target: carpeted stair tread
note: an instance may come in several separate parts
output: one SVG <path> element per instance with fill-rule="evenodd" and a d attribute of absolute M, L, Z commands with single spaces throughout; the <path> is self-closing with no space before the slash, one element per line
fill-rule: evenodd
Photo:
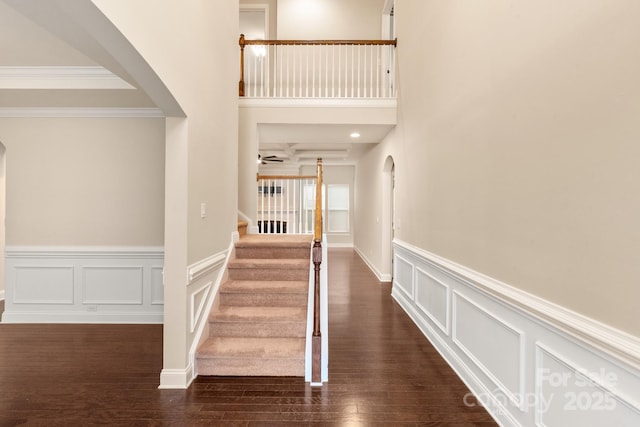
<path fill-rule="evenodd" d="M 229 262 L 229 269 L 252 269 L 256 268 L 267 269 L 283 269 L 287 270 L 292 269 L 300 269 L 309 270 L 309 259 L 272 259 L 266 258 L 264 259 L 234 259 Z"/>
<path fill-rule="evenodd" d="M 244 337 L 215 337 L 207 340 L 200 348 L 198 354 L 203 357 L 264 357 L 273 359 L 304 358 L 305 350 L 305 338 L 266 338 Z"/>
<path fill-rule="evenodd" d="M 305 366 L 305 338 L 232 338 L 234 337 L 209 338 L 199 349 L 196 362 L 199 375 L 248 376 L 304 376 Z"/>
<path fill-rule="evenodd" d="M 209 315 L 209 322 L 262 322 L 266 323 L 273 322 L 290 322 L 297 321 L 306 322 L 306 307 L 280 307 L 250 306 L 220 306 Z"/>
<path fill-rule="evenodd" d="M 306 337 L 306 324 L 299 321 L 283 322 L 256 322 L 240 321 L 236 322 L 230 321 L 224 321 L 220 322 L 214 322 L 210 323 L 211 327 L 209 330 L 209 337 L 284 337 L 293 338 L 295 337 L 302 338 Z"/>
<path fill-rule="evenodd" d="M 292 280 L 287 281 L 271 280 L 232 280 L 226 282 L 221 285 L 219 293 L 220 304 L 226 306 L 244 306 L 299 307 L 306 306 L 308 298 L 308 282 Z"/>
<path fill-rule="evenodd" d="M 263 281 L 241 280 L 231 280 L 222 284 L 220 288 L 220 292 L 231 293 L 279 293 L 308 294 L 308 282 L 302 281 Z"/>
<path fill-rule="evenodd" d="M 298 247 L 310 248 L 312 237 L 309 235 L 281 234 L 248 234 L 243 236 L 235 243 L 235 247 L 289 247 L 287 248 Z"/>

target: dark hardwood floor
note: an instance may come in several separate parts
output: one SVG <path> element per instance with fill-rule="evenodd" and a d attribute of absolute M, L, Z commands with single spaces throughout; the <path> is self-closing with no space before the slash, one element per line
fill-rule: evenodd
<path fill-rule="evenodd" d="M 218 425 L 224 426 L 307 425 L 364 426 L 374 425 L 451 426 L 496 426 L 494 422 L 482 407 L 466 407 L 463 399 L 468 390 L 390 296 L 390 284 L 380 284 L 356 254 L 350 249 L 330 250 L 330 353 L 329 382 L 321 388 L 311 388 L 300 378 L 234 377 L 199 377 L 188 390 L 158 390 L 159 373 L 162 367 L 162 327 L 158 325 L 22 325 L 0 324 L 0 425 L 69 426 L 103 425 L 148 426 Z"/>

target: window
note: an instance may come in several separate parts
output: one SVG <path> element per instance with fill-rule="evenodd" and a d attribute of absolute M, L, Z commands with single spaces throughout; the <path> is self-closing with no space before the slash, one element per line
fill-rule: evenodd
<path fill-rule="evenodd" d="M 349 185 L 339 184 L 327 185 L 327 203 L 326 216 L 327 232 L 342 233 L 347 233 L 350 231 L 349 222 L 349 218 L 350 214 L 349 209 Z"/>
<path fill-rule="evenodd" d="M 322 208 L 323 212 L 323 227 L 326 233 L 346 233 L 350 232 L 350 223 L 349 219 L 350 215 L 349 204 L 350 196 L 349 185 L 343 184 L 331 184 L 329 185 L 323 185 L 322 192 L 323 204 Z M 303 207 L 302 230 L 307 233 L 312 233 L 314 228 L 315 200 L 315 184 L 303 185 L 303 195 L 302 199 Z"/>

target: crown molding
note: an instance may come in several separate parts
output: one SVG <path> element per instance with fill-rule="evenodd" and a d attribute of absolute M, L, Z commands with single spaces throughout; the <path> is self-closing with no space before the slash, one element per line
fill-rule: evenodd
<path fill-rule="evenodd" d="M 0 89 L 29 89 L 33 90 L 62 89 L 84 90 L 101 89 L 137 89 L 108 70 L 99 66 L 0 66 Z"/>
<path fill-rule="evenodd" d="M 160 118 L 165 117 L 164 113 L 158 108 L 128 108 L 106 107 L 89 107 L 85 108 L 77 107 L 20 107 L 4 108 L 0 107 L 0 118 Z"/>

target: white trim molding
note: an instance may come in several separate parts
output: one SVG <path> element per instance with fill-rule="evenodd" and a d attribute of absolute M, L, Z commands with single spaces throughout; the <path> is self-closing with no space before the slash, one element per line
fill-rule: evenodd
<path fill-rule="evenodd" d="M 191 265 L 187 269 L 187 283 L 190 284 L 195 281 L 201 278 L 212 271 L 220 268 L 224 263 L 227 256 L 228 251 L 224 251 L 217 254 L 212 255 L 206 258 Z"/>
<path fill-rule="evenodd" d="M 159 108 L 131 108 L 109 107 L 7 107 L 0 107 L 0 118 L 162 118 L 166 116 Z"/>
<path fill-rule="evenodd" d="M 5 293 L 6 299 L 2 322 L 7 323 L 163 323 L 163 301 L 164 287 L 162 277 L 164 254 L 163 247 L 24 247 L 10 246 L 5 249 L 5 268 L 6 274 Z"/>
<path fill-rule="evenodd" d="M 358 255 L 365 263 L 374 274 L 380 282 L 390 282 L 392 277 L 391 278 L 391 274 L 385 274 L 379 271 L 375 266 L 357 246 L 348 246 L 353 248 Z M 333 247 L 332 244 L 328 246 Z"/>
<path fill-rule="evenodd" d="M 159 389 L 187 389 L 195 377 L 194 366 L 191 364 L 184 369 L 162 369 L 160 376 L 160 382 Z"/>
<path fill-rule="evenodd" d="M 118 76 L 101 66 L 0 66 L 0 89 L 34 89 L 39 90 L 62 89 L 83 89 L 87 90 L 100 89 L 117 89 L 132 90 L 136 88 Z"/>
<path fill-rule="evenodd" d="M 0 290 L 0 300 L 4 300 L 5 298 L 5 292 L 4 290 Z"/>
<path fill-rule="evenodd" d="M 595 426 L 608 424 L 631 426 L 640 425 L 640 339 L 523 291 L 405 242 L 395 239 L 394 244 L 394 267 L 392 295 L 470 389 L 477 399 L 501 425 L 526 426 L 576 425 Z M 463 400 L 464 404 L 473 405 L 475 401 Z"/>

